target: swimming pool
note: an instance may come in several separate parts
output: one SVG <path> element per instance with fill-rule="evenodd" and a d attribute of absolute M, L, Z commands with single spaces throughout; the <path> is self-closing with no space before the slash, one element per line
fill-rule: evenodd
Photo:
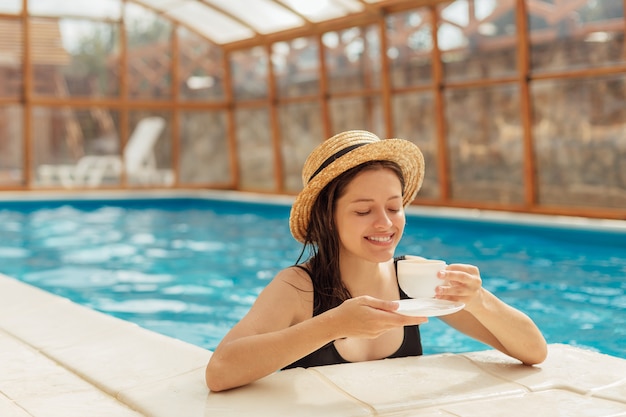
<path fill-rule="evenodd" d="M 0 201 L 0 272 L 95 309 L 136 323 L 144 327 L 212 350 L 231 326 L 244 315 L 260 291 L 280 269 L 292 265 L 302 248 L 288 233 L 289 204 L 207 198 L 178 198 L 90 199 L 19 201 Z M 431 214 L 408 214 L 406 233 L 397 252 L 476 264 L 481 270 L 485 287 L 532 317 L 543 331 L 549 343 L 568 343 L 626 359 L 626 229 L 603 231 L 575 228 L 444 217 Z M 486 347 L 449 328 L 435 318 L 422 327 L 425 353 L 481 351 Z"/>

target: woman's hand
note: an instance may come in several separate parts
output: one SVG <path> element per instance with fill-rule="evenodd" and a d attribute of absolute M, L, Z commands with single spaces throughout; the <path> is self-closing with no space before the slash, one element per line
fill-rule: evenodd
<path fill-rule="evenodd" d="M 378 299 L 370 296 L 359 296 L 345 301 L 337 307 L 326 312 L 332 319 L 331 321 L 339 331 L 342 337 L 375 338 L 381 335 L 390 329 L 404 326 L 422 324 L 428 321 L 426 317 L 415 317 L 402 315 L 395 312 L 399 306 L 398 302 Z"/>
<path fill-rule="evenodd" d="M 476 266 L 463 264 L 451 264 L 444 270 L 439 272 L 438 277 L 446 282 L 436 288 L 436 298 L 464 303 L 466 310 L 470 311 L 482 303 L 482 281 L 479 270 Z"/>

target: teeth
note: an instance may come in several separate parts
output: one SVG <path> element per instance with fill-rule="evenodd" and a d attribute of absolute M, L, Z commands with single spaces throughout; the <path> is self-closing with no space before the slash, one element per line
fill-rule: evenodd
<path fill-rule="evenodd" d="M 387 242 L 391 240 L 391 236 L 387 236 L 385 237 L 368 237 L 369 240 L 380 242 Z"/>

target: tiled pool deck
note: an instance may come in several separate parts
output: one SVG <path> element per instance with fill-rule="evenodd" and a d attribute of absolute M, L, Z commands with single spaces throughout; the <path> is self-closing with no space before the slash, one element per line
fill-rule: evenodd
<path fill-rule="evenodd" d="M 550 345 L 549 357 L 543 364 L 533 367 L 522 366 L 492 350 L 462 354 L 446 354 L 285 371 L 275 374 L 246 387 L 220 393 L 209 393 L 204 384 L 204 367 L 210 356 L 210 351 L 140 328 L 136 325 L 91 310 L 8 277 L 0 275 L 0 417 L 120 417 L 143 416 L 166 417 L 249 416 L 454 416 L 458 417 L 521 416 L 626 416 L 626 360 L 562 345 Z"/>

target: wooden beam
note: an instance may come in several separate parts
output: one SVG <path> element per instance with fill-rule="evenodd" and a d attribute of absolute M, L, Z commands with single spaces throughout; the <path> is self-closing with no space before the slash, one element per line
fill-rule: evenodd
<path fill-rule="evenodd" d="M 395 137 L 393 118 L 391 87 L 391 82 L 389 70 L 389 58 L 387 54 L 388 45 L 387 38 L 386 23 L 384 18 L 379 21 L 378 30 L 379 28 L 380 46 L 379 55 L 381 60 L 380 64 L 381 78 L 381 88 L 383 119 L 386 131 L 383 133 L 387 138 Z"/>
<path fill-rule="evenodd" d="M 224 80 L 223 78 L 225 99 L 228 104 L 227 113 L 227 139 L 230 162 L 231 184 L 231 188 L 236 190 L 239 189 L 240 182 L 238 149 L 236 133 L 236 117 L 235 113 L 236 109 L 234 103 L 234 93 L 230 67 L 230 53 L 224 52 L 223 58 L 224 72 Z"/>
<path fill-rule="evenodd" d="M 529 38 L 527 13 L 525 0 L 517 0 L 515 10 L 518 43 L 517 44 L 517 61 L 518 83 L 520 98 L 520 116 L 523 134 L 523 170 L 524 202 L 525 206 L 529 208 L 533 207 L 537 205 L 537 180 L 535 172 L 535 162 L 533 138 L 532 125 L 532 113 L 529 82 L 530 78 L 530 43 Z"/>
<path fill-rule="evenodd" d="M 441 60 L 441 53 L 438 42 L 438 31 L 439 13 L 436 6 L 430 6 L 430 12 L 432 16 L 431 21 L 434 22 L 431 27 L 433 43 L 432 56 L 432 89 L 435 107 L 435 127 L 437 148 L 438 174 L 440 197 L 442 201 L 449 202 L 451 198 L 450 191 L 451 185 L 449 177 L 449 162 L 446 132 L 446 125 L 444 99 L 443 95 L 444 75 L 443 64 Z"/>
<path fill-rule="evenodd" d="M 179 71 L 180 53 L 178 32 L 175 26 L 171 32 L 171 58 L 170 62 L 171 80 L 171 98 L 173 105 L 173 110 L 171 113 L 171 134 L 172 138 L 171 142 L 170 165 L 174 175 L 174 186 L 178 185 L 180 180 L 179 177 L 180 168 L 181 142 L 180 131 L 181 121 L 181 112 L 179 107 L 180 93 L 180 76 Z"/>
<path fill-rule="evenodd" d="M 119 148 L 119 156 L 123 158 L 123 150 L 126 144 L 126 139 L 129 135 L 129 113 L 128 104 L 129 96 L 128 75 L 129 71 L 128 62 L 128 34 L 127 34 L 124 10 L 127 0 L 123 0 L 121 5 L 122 9 L 122 21 L 120 27 L 120 48 L 121 52 L 119 65 L 121 69 L 120 80 L 120 92 L 121 110 L 119 114 L 119 130 L 118 134 Z M 127 180 L 125 169 L 122 169 L 120 181 L 122 187 L 126 186 Z"/>
<path fill-rule="evenodd" d="M 277 89 L 274 70 L 271 56 L 272 54 L 271 45 L 266 45 L 266 53 L 268 57 L 267 62 L 268 90 L 267 105 L 269 109 L 270 127 L 271 140 L 274 171 L 274 178 L 275 190 L 279 193 L 284 193 L 285 189 L 284 184 L 284 163 L 281 150 L 281 134 L 278 107 Z"/>
<path fill-rule="evenodd" d="M 323 125 L 324 138 L 330 138 L 332 135 L 332 119 L 330 118 L 329 99 L 329 87 L 327 67 L 326 54 L 325 55 L 326 48 L 322 40 L 322 33 L 316 35 L 316 37 L 318 44 L 318 55 L 320 79 L 319 98 L 321 114 Z"/>
<path fill-rule="evenodd" d="M 31 101 L 32 97 L 33 76 L 31 50 L 31 41 L 30 20 L 27 15 L 28 5 L 28 0 L 22 0 L 21 24 L 22 28 L 22 86 L 21 101 L 23 105 L 23 111 L 22 128 L 23 132 L 22 141 L 22 147 L 23 151 L 22 160 L 22 178 L 27 187 L 31 188 L 34 181 L 31 174 L 33 167 L 32 153 L 33 148 L 32 143 L 33 139 L 32 134 L 32 105 Z"/>

